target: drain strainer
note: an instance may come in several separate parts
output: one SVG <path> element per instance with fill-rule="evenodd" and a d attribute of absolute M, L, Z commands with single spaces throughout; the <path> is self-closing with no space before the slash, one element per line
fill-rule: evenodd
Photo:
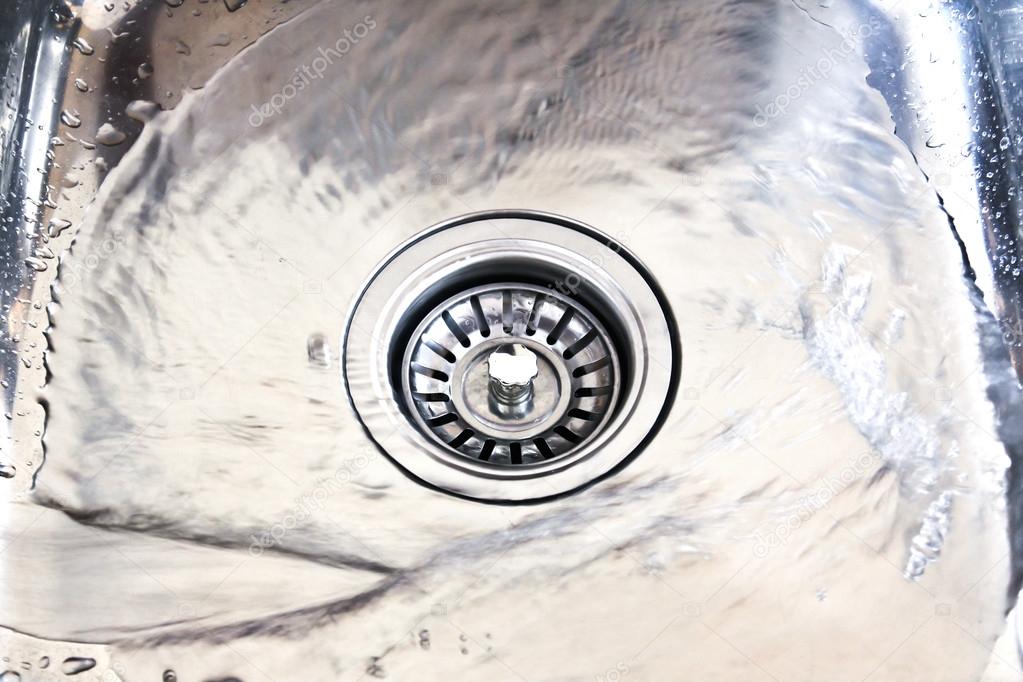
<path fill-rule="evenodd" d="M 589 227 L 558 216 L 528 212 L 489 212 L 466 216 L 431 228 L 393 252 L 372 276 L 355 303 L 343 340 L 343 373 L 352 403 L 368 432 L 383 451 L 412 474 L 443 490 L 483 500 L 518 501 L 540 499 L 577 489 L 608 473 L 640 448 L 656 429 L 674 393 L 681 364 L 673 324 L 653 279 L 624 247 Z"/>
<path fill-rule="evenodd" d="M 565 454 L 594 435 L 611 414 L 618 383 L 618 360 L 611 338 L 593 316 L 580 305 L 550 291 L 517 283 L 477 288 L 448 300 L 431 313 L 414 332 L 405 363 L 405 398 L 424 430 L 433 434 L 439 442 L 474 459 L 515 466 L 548 460 Z"/>

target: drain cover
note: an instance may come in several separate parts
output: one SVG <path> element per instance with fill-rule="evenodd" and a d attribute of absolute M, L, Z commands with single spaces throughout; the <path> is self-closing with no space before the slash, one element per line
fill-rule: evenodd
<path fill-rule="evenodd" d="M 406 359 L 405 396 L 424 430 L 432 433 L 440 443 L 478 460 L 517 466 L 551 459 L 566 454 L 595 434 L 611 414 L 618 381 L 618 358 L 608 333 L 582 306 L 548 290 L 517 284 L 504 284 L 475 289 L 450 299 L 429 314 L 413 334 Z"/>
<path fill-rule="evenodd" d="M 539 499 L 575 490 L 604 475 L 635 453 L 655 430 L 674 393 L 681 364 L 673 325 L 653 280 L 633 256 L 613 240 L 584 225 L 558 216 L 528 212 L 491 212 L 467 216 L 433 227 L 396 250 L 375 272 L 357 300 L 345 331 L 343 373 L 353 406 L 373 439 L 386 454 L 418 478 L 446 491 L 483 500 L 518 501 Z"/>

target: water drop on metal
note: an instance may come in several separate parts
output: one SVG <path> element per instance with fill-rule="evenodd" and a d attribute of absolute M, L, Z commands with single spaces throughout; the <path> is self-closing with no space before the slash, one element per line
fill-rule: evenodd
<path fill-rule="evenodd" d="M 144 123 L 150 121 L 160 111 L 160 107 L 156 103 L 146 100 L 133 100 L 126 106 L 125 111 L 126 115 L 135 120 Z"/>
<path fill-rule="evenodd" d="M 64 110 L 61 114 L 60 118 L 63 124 L 71 128 L 78 128 L 81 124 L 81 120 L 77 112 L 70 110 Z"/>
<path fill-rule="evenodd" d="M 66 675 L 70 676 L 79 674 L 90 670 L 96 666 L 96 660 L 90 657 L 69 657 L 64 660 L 61 667 L 61 671 Z"/>
<path fill-rule="evenodd" d="M 54 218 L 50 220 L 48 227 L 48 236 L 51 238 L 57 238 L 68 228 L 72 225 L 71 221 L 60 218 Z"/>
<path fill-rule="evenodd" d="M 79 37 L 73 42 L 73 46 L 82 54 L 88 56 L 94 54 L 94 48 L 83 38 Z"/>
<path fill-rule="evenodd" d="M 97 132 L 96 137 L 96 142 L 108 146 L 115 146 L 126 140 L 126 135 L 109 123 L 104 123 Z"/>

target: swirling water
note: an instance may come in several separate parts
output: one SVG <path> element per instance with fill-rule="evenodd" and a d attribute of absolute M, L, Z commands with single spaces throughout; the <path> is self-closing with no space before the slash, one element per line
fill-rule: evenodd
<path fill-rule="evenodd" d="M 950 679 L 976 677 L 1001 626 L 1005 584 L 1004 455 L 987 398 L 976 318 L 959 250 L 937 196 L 895 135 L 883 99 L 865 83 L 866 68 L 837 33 L 789 4 L 762 2 L 609 4 L 435 2 L 322 3 L 262 38 L 175 110 L 158 115 L 109 179 L 61 268 L 48 361 L 46 457 L 34 501 L 67 513 L 56 545 L 32 564 L 60 586 L 6 624 L 44 636 L 110 643 L 129 680 L 158 674 L 172 661 L 179 676 L 291 679 L 587 679 L 629 674 L 638 679 L 917 679 L 937 670 Z M 400 241 L 440 220 L 474 210 L 522 207 L 570 215 L 617 237 L 641 258 L 665 288 L 682 331 L 683 385 L 662 432 L 625 471 L 579 494 L 538 506 L 489 506 L 458 499 L 418 486 L 372 447 L 347 404 L 335 359 L 345 311 L 372 268 Z"/>

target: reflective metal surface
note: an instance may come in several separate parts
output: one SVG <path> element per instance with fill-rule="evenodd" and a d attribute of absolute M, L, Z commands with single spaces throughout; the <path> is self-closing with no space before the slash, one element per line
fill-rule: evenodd
<path fill-rule="evenodd" d="M 683 3 L 122 1 L 60 4 L 14 0 L 1 7 L 3 319 L 0 362 L 6 414 L 0 460 L 0 666 L 23 679 L 638 679 L 1023 679 L 1005 614 L 1016 602 L 1023 559 L 1018 457 L 1023 445 L 1019 201 L 1023 12 L 1014 2 Z M 680 386 L 670 359 L 633 397 L 643 412 L 621 426 L 643 450 L 531 505 L 494 505 L 468 499 L 455 469 L 417 450 L 422 432 L 384 404 L 401 397 L 379 381 L 379 363 L 399 362 L 386 333 L 401 311 L 393 299 L 427 263 L 484 257 L 476 242 L 517 242 L 495 224 L 413 256 L 367 308 L 358 305 L 365 284 L 428 225 L 457 223 L 465 213 L 511 209 L 559 214 L 607 233 L 648 268 L 667 305 L 621 286 L 613 299 L 642 323 L 666 309 L 683 345 Z M 351 407 L 343 378 L 343 336 L 362 357 L 377 413 Z M 617 261 L 578 242 L 561 246 L 587 282 L 620 280 Z M 668 333 L 645 346 L 655 357 L 674 357 Z M 496 500 L 521 479 L 482 482 Z"/>

